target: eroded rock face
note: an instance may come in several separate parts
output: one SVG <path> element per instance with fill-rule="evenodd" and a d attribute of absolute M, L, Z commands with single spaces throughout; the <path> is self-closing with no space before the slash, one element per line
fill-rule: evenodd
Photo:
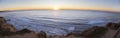
<path fill-rule="evenodd" d="M 38 33 L 38 37 L 41 38 L 47 38 L 47 34 L 43 31 L 41 31 Z"/>
<path fill-rule="evenodd" d="M 13 25 L 5 23 L 6 24 L 2 24 L 0 28 L 2 31 L 7 31 L 12 32 L 16 32 L 16 30 L 13 26 Z"/>
<path fill-rule="evenodd" d="M 120 23 L 109 23 L 105 26 L 112 29 L 118 29 L 120 27 Z"/>
<path fill-rule="evenodd" d="M 0 18 L 0 26 L 5 23 L 6 23 L 6 22 L 5 18 L 1 17 Z"/>
<path fill-rule="evenodd" d="M 18 34 L 13 35 L 9 36 L 4 36 L 4 38 L 38 38 L 37 34 L 34 32 L 30 32 L 30 33 Z"/>
<path fill-rule="evenodd" d="M 1 37 L 0 38 L 38 38 L 37 34 L 33 31 L 31 31 L 27 29 L 24 29 L 13 33 L 9 32 L 8 31 L 9 35 L 5 35 Z"/>
<path fill-rule="evenodd" d="M 15 33 L 16 31 L 16 30 L 13 26 L 13 25 L 7 23 L 5 19 L 6 18 L 0 17 L 0 36 L 10 35 Z"/>
<path fill-rule="evenodd" d="M 0 17 L 0 38 L 38 38 L 37 34 L 34 32 L 27 29 L 25 29 L 18 31 L 15 29 L 13 25 L 7 23 L 5 19 L 6 18 Z"/>
<path fill-rule="evenodd" d="M 16 30 L 13 26 L 13 25 L 6 23 L 6 22 L 5 18 L 1 17 L 0 18 L 0 30 L 5 31 L 12 32 L 16 32 Z"/>

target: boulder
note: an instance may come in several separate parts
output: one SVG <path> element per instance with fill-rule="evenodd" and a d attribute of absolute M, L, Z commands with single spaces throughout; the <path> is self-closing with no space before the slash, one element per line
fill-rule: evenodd
<path fill-rule="evenodd" d="M 38 33 L 38 37 L 41 38 L 47 38 L 47 34 L 43 31 L 41 31 Z"/>
<path fill-rule="evenodd" d="M 6 23 L 6 21 L 4 17 L 0 17 L 0 26 L 5 23 Z"/>
<path fill-rule="evenodd" d="M 34 32 L 34 31 L 29 30 L 25 28 L 26 29 L 23 29 L 19 31 L 16 32 L 16 34 L 23 34 L 27 33 Z"/>

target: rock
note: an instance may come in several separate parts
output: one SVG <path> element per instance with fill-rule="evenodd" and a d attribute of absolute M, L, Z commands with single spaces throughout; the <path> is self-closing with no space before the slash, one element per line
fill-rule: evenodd
<path fill-rule="evenodd" d="M 68 38 L 76 38 L 76 36 L 72 34 L 69 35 L 69 34 L 65 37 Z"/>
<path fill-rule="evenodd" d="M 105 26 L 108 28 L 113 29 L 118 29 L 120 26 L 120 24 L 118 23 L 109 23 Z"/>
<path fill-rule="evenodd" d="M 0 38 L 38 38 L 37 34 L 33 31 L 27 30 L 29 29 L 24 29 L 19 31 L 18 31 L 15 33 L 10 33 L 10 35 L 6 35 L 1 37 Z"/>
<path fill-rule="evenodd" d="M 19 31 L 16 32 L 16 34 L 23 34 L 27 33 L 34 32 L 34 31 L 29 30 L 25 28 L 26 29 L 23 29 Z"/>
<path fill-rule="evenodd" d="M 5 23 L 6 23 L 6 22 L 5 18 L 1 17 L 0 18 L 0 26 Z"/>
<path fill-rule="evenodd" d="M 58 35 L 54 35 L 53 38 L 60 38 L 60 36 Z"/>
<path fill-rule="evenodd" d="M 82 32 L 81 35 L 82 36 L 86 38 L 95 38 L 100 37 L 105 34 L 105 32 L 108 30 L 104 27 L 101 27 L 95 26 L 91 28 Z"/>
<path fill-rule="evenodd" d="M 1 17 L 0 18 L 0 30 L 5 31 L 12 32 L 16 32 L 16 30 L 13 26 L 13 25 L 6 23 L 6 22 L 5 18 Z"/>
<path fill-rule="evenodd" d="M 6 18 L 0 17 L 0 36 L 10 35 L 15 34 L 16 30 L 13 26 L 13 25 L 7 23 L 5 19 Z"/>
<path fill-rule="evenodd" d="M 7 23 L 5 19 L 6 18 L 0 17 L 0 38 L 38 38 L 37 34 L 34 32 L 27 29 L 19 30 L 21 31 L 16 31 L 16 30 L 13 26 L 13 25 Z"/>
<path fill-rule="evenodd" d="M 1 30 L 4 31 L 12 32 L 16 32 L 16 30 L 13 26 L 13 25 L 6 23 L 4 25 L 3 23 L 0 27 Z"/>
<path fill-rule="evenodd" d="M 69 33 L 65 36 L 71 36 L 80 37 L 82 35 L 78 32 L 70 32 L 72 33 Z"/>
<path fill-rule="evenodd" d="M 41 31 L 38 33 L 38 37 L 41 38 L 47 38 L 47 34 L 43 31 Z"/>
<path fill-rule="evenodd" d="M 29 33 L 25 33 L 21 35 L 22 34 L 17 34 L 8 36 L 4 36 L 4 38 L 38 38 L 37 34 L 35 32 L 31 32 Z"/>

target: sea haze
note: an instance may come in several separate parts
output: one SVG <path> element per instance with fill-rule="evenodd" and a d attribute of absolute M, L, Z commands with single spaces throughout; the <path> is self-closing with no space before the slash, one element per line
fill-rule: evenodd
<path fill-rule="evenodd" d="M 42 30 L 43 31 L 44 31 L 50 35 L 52 35 L 56 34 L 61 35 L 71 32 L 81 32 L 93 26 L 104 26 L 106 23 L 111 22 L 120 22 L 120 13 L 109 12 L 97 11 L 86 11 L 80 10 L 82 11 L 78 10 L 58 10 L 60 11 L 56 10 L 57 11 L 51 10 L 32 10 L 28 11 L 16 11 L 8 12 L 4 12 L 2 13 L 1 11 L 0 16 L 1 16 L 5 17 L 8 23 L 13 24 L 16 29 L 20 30 L 25 28 L 35 31 L 37 33 Z"/>

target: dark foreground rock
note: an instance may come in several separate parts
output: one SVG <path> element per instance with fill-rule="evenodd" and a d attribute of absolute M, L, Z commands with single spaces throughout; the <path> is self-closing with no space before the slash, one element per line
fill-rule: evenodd
<path fill-rule="evenodd" d="M 106 27 L 112 29 L 116 30 L 120 27 L 120 23 L 111 23 L 111 22 L 107 24 Z"/>
<path fill-rule="evenodd" d="M 87 30 L 86 29 L 83 33 L 82 31 L 81 37 L 82 36 L 86 38 L 101 38 L 101 36 L 105 34 L 107 30 L 107 28 L 103 27 L 102 27 L 95 26 L 91 28 Z"/>
<path fill-rule="evenodd" d="M 16 30 L 13 26 L 13 25 L 7 23 L 5 19 L 6 18 L 0 17 L 0 30 L 5 31 L 12 32 L 16 32 Z"/>
<path fill-rule="evenodd" d="M 107 26 L 107 28 L 109 28 L 113 30 L 117 30 L 116 31 L 113 37 L 111 38 L 120 38 L 120 23 L 108 23 Z"/>
<path fill-rule="evenodd" d="M 27 29 L 23 29 L 23 30 L 18 31 L 14 33 L 11 33 L 8 35 L 1 36 L 0 38 L 38 38 L 37 34 L 34 32 Z"/>
<path fill-rule="evenodd" d="M 16 32 L 16 30 L 13 26 L 13 25 L 7 23 L 5 19 L 6 18 L 0 17 L 0 36 L 8 35 Z"/>
<path fill-rule="evenodd" d="M 5 23 L 6 23 L 6 22 L 5 18 L 1 17 L 0 18 L 0 26 Z"/>
<path fill-rule="evenodd" d="M 40 31 L 40 33 L 38 33 L 38 37 L 41 38 L 47 38 L 47 34 L 43 31 Z"/>
<path fill-rule="evenodd" d="M 12 32 L 16 32 L 16 30 L 13 25 L 6 23 L 4 25 L 3 23 L 0 27 L 0 30 L 5 31 Z"/>

